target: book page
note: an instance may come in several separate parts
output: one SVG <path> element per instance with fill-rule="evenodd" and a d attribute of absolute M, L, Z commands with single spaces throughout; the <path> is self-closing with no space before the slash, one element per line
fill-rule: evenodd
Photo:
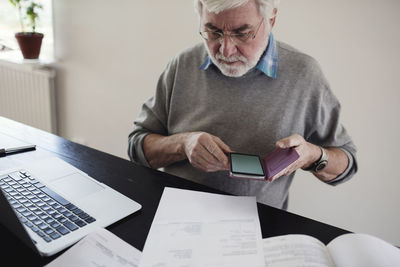
<path fill-rule="evenodd" d="M 400 266 L 400 249 L 376 237 L 364 234 L 345 234 L 334 239 L 327 246 L 333 259 L 338 267 L 344 266 L 361 267 L 376 267 L 374 266 L 385 267 Z"/>
<path fill-rule="evenodd" d="M 264 245 L 264 254 L 266 265 L 268 267 L 276 267 L 280 266 L 291 267 L 334 267 L 335 265 L 332 260 L 325 245 L 314 237 L 303 235 L 285 235 L 263 239 Z"/>

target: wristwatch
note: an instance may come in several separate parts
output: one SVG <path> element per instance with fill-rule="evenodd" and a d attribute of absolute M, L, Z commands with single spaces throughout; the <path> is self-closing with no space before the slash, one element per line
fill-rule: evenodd
<path fill-rule="evenodd" d="M 320 147 L 322 154 L 320 158 L 315 162 L 311 164 L 308 168 L 307 168 L 303 170 L 315 172 L 319 172 L 325 168 L 327 166 L 328 162 L 328 156 L 324 148 Z"/>

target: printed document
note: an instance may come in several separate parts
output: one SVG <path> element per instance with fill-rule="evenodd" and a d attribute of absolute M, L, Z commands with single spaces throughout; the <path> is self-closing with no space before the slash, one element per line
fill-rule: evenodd
<path fill-rule="evenodd" d="M 262 238 L 255 197 L 246 197 L 230 196 L 170 188 L 165 188 L 143 250 L 140 267 L 153 266 L 227 266 L 231 267 L 238 266 L 253 266 L 258 267 L 265 266 L 263 251 Z"/>
<path fill-rule="evenodd" d="M 141 255 L 141 252 L 112 233 L 104 228 L 98 228 L 100 229 L 91 233 L 84 238 L 46 266 L 47 267 L 100 267 L 137 267 L 139 263 Z"/>

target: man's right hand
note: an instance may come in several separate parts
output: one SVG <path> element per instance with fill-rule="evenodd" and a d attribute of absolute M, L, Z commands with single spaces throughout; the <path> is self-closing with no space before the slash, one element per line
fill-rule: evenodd
<path fill-rule="evenodd" d="M 193 166 L 207 172 L 211 172 L 229 169 L 229 162 L 226 153 L 231 152 L 230 148 L 219 138 L 210 134 L 203 132 L 186 132 L 184 133 L 180 133 L 169 136 L 164 136 L 156 134 L 149 134 L 144 138 L 143 149 L 147 160 L 152 168 L 156 168 L 164 167 L 173 163 L 187 158 Z"/>
<path fill-rule="evenodd" d="M 183 143 L 184 145 L 184 151 L 190 163 L 195 167 L 207 172 L 213 172 L 221 170 L 229 170 L 229 161 L 226 154 L 232 151 L 220 138 L 204 132 L 193 132 L 187 134 L 185 139 Z"/>

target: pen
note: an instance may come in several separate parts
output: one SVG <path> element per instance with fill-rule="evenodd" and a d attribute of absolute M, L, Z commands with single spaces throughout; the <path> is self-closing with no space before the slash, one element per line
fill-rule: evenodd
<path fill-rule="evenodd" d="M 3 157 L 12 154 L 20 153 L 28 151 L 35 150 L 36 149 L 36 145 L 27 145 L 29 146 L 25 146 L 12 148 L 5 149 L 5 148 L 0 149 L 0 157 Z"/>

